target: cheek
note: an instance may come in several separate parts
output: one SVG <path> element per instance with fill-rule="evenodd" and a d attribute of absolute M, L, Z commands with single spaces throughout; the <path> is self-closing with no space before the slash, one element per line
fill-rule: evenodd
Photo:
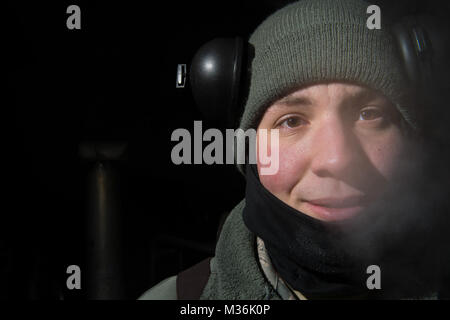
<path fill-rule="evenodd" d="M 307 162 L 304 149 L 301 145 L 297 145 L 280 141 L 279 150 L 279 168 L 276 174 L 272 175 L 263 175 L 259 174 L 260 180 L 263 185 L 267 189 L 273 194 L 277 196 L 283 195 L 287 196 L 290 192 L 301 180 L 307 168 Z M 259 156 L 257 156 L 257 160 L 258 172 L 260 173 L 261 164 L 259 160 Z"/>
<path fill-rule="evenodd" d="M 374 141 L 366 142 L 364 148 L 372 164 L 385 179 L 389 181 L 395 174 L 400 164 L 401 166 L 401 160 L 404 159 L 406 147 L 406 141 L 399 131 L 396 130 Z"/>

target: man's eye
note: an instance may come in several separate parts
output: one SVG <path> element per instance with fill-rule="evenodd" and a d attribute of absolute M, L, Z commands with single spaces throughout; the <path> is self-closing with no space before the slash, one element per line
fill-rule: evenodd
<path fill-rule="evenodd" d="M 280 122 L 279 126 L 281 126 L 287 128 L 295 128 L 301 125 L 305 124 L 305 121 L 301 118 L 297 116 L 293 116 L 288 118 L 287 118 L 281 122 Z"/>
<path fill-rule="evenodd" d="M 365 109 L 361 111 L 359 116 L 359 120 L 365 120 L 365 121 L 378 119 L 383 117 L 383 113 L 378 109 L 374 108 L 368 108 L 370 109 Z"/>

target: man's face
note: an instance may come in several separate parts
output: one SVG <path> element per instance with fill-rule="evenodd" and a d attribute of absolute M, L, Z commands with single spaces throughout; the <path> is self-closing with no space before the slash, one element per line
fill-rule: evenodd
<path fill-rule="evenodd" d="M 325 83 L 302 88 L 277 101 L 267 109 L 258 127 L 258 139 L 260 129 L 279 129 L 279 171 L 273 175 L 260 175 L 261 182 L 271 193 L 290 206 L 312 217 L 325 221 L 342 220 L 358 214 L 376 199 L 394 177 L 401 159 L 407 150 L 407 140 L 399 125 L 399 115 L 395 107 L 387 98 L 373 90 L 358 85 L 343 83 Z M 258 171 L 260 172 L 261 164 L 258 158 Z"/>

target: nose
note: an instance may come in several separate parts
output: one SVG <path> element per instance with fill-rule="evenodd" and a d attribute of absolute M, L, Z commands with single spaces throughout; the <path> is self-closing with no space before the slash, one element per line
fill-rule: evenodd
<path fill-rule="evenodd" d="M 313 148 L 314 152 L 311 161 L 311 169 L 317 176 L 324 177 L 332 177 L 338 179 L 348 179 L 350 175 L 354 175 L 360 166 L 359 162 L 362 158 L 362 149 L 352 131 L 340 119 L 326 119 L 314 133 L 312 140 Z"/>

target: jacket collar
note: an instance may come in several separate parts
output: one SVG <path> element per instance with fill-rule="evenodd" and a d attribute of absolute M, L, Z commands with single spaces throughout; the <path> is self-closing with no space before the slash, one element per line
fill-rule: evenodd
<path fill-rule="evenodd" d="M 272 286 L 266 279 L 258 263 L 256 248 L 256 236 L 247 229 L 242 218 L 242 212 L 245 205 L 245 200 L 242 200 L 232 211 L 225 222 L 216 247 L 215 257 L 211 261 L 211 275 L 200 299 L 217 299 L 230 300 L 234 299 L 243 300 L 280 300 L 280 298 Z"/>

